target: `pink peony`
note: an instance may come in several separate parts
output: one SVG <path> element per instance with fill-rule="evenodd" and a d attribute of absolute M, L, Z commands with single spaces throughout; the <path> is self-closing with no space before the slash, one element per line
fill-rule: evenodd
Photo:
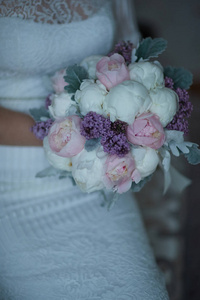
<path fill-rule="evenodd" d="M 72 157 L 76 155 L 82 151 L 83 150 L 86 139 L 80 133 L 80 129 L 81 119 L 77 116 L 73 115 L 75 116 L 70 116 L 64 119 L 58 120 L 55 121 L 52 125 L 49 132 L 48 136 L 50 148 L 58 155 L 64 157 Z"/>
<path fill-rule="evenodd" d="M 141 180 L 141 177 L 139 172 L 135 167 L 135 162 L 133 158 L 130 153 L 125 156 L 121 158 L 116 155 L 114 155 L 108 156 L 104 166 L 104 174 L 103 181 L 106 187 L 106 188 L 111 189 L 111 188 L 115 191 L 120 194 L 125 192 L 129 190 L 131 187 L 133 180 L 137 183 Z"/>
<path fill-rule="evenodd" d="M 57 71 L 53 77 L 51 78 L 54 90 L 55 90 L 55 92 L 59 94 L 60 93 L 64 92 L 64 87 L 68 85 L 69 84 L 65 82 L 64 78 L 65 72 L 66 71 L 64 68 L 63 70 Z"/>
<path fill-rule="evenodd" d="M 165 140 L 165 135 L 162 124 L 160 122 L 158 117 L 157 116 L 150 113 L 143 113 L 143 114 L 136 118 L 133 124 L 128 126 L 127 131 L 127 137 L 129 141 L 133 144 L 137 145 L 146 146 L 151 148 L 156 149 L 160 148 L 163 144 Z"/>
<path fill-rule="evenodd" d="M 96 68 L 96 73 L 97 77 L 100 81 L 108 90 L 122 82 L 130 79 L 129 71 L 126 65 L 124 58 L 120 55 L 116 53 L 109 57 L 104 57 L 97 63 Z"/>

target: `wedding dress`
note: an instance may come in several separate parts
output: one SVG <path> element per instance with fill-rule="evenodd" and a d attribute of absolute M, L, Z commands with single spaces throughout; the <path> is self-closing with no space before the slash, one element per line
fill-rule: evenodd
<path fill-rule="evenodd" d="M 128 193 L 121 197 L 110 212 L 101 205 L 103 200 L 100 193 L 84 194 L 67 179 L 60 180 L 53 177 L 40 179 L 35 177 L 36 173 L 46 168 L 48 164 L 41 147 L 16 147 L 0 146 L 0 300 L 7 300 L 121 300 L 131 300 L 135 299 L 148 300 L 168 299 L 162 275 L 157 268 L 141 219 L 133 194 Z M 47 1 L 43 0 L 21 1 L 0 1 L 0 98 L 0 105 L 15 110 L 27 112 L 33 107 L 40 107 L 51 90 L 49 77 L 57 70 L 80 61 L 85 57 L 94 54 L 107 54 L 113 46 L 116 25 L 112 9 L 112 2 L 108 0 L 94 1 Z M 138 34 L 135 30 L 133 37 L 137 43 Z"/>

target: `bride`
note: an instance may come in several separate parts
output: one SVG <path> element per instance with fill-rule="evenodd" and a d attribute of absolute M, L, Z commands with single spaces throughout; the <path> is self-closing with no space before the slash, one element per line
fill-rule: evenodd
<path fill-rule="evenodd" d="M 80 62 L 84 57 L 95 54 L 105 55 L 111 50 L 115 40 L 129 39 L 136 44 L 139 36 L 133 17 L 132 0 L 101 1 L 91 0 L 76 1 L 72 0 L 32 0 L 28 1 L 4 0 L 0 2 L 0 37 L 1 41 L 0 54 L 0 202 L 0 299 L 5 300 L 65 300 L 99 300 L 168 299 L 162 276 L 155 263 L 134 197 L 130 192 L 121 197 L 113 209 L 108 212 L 106 208 L 101 206 L 102 200 L 99 193 L 83 194 L 66 179 L 45 178 L 41 179 L 35 178 L 35 174 L 48 166 L 40 143 L 29 130 L 34 123 L 29 114 L 29 109 L 43 105 L 45 97 L 52 91 L 49 78 L 58 70 L 69 65 Z"/>

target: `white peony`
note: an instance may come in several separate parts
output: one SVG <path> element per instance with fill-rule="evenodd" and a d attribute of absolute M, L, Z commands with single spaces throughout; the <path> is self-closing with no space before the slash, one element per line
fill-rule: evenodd
<path fill-rule="evenodd" d="M 97 78 L 96 75 L 96 66 L 98 62 L 103 56 L 99 55 L 93 55 L 95 56 L 90 56 L 84 59 L 80 64 L 80 65 L 86 69 L 88 73 L 90 78 L 92 79 L 96 79 Z"/>
<path fill-rule="evenodd" d="M 103 114 L 103 108 L 102 110 L 104 100 L 107 93 L 107 91 L 103 84 L 101 84 L 98 80 L 95 84 L 95 81 L 90 79 L 88 80 L 89 79 L 85 80 L 84 80 L 80 87 L 80 90 L 77 90 L 75 94 L 75 99 L 76 101 L 79 105 L 80 111 L 82 115 L 86 115 L 87 113 L 91 111 L 95 112 L 99 114 Z"/>
<path fill-rule="evenodd" d="M 132 124 L 134 120 L 137 115 L 147 111 L 151 104 L 151 99 L 146 88 L 140 83 L 129 80 L 125 81 L 111 89 L 105 98 L 104 105 L 103 103 L 103 108 L 106 114 L 110 116 L 110 120 L 113 122 L 118 119 L 127 123 Z"/>
<path fill-rule="evenodd" d="M 164 88 L 154 90 L 150 91 L 150 96 L 152 100 L 152 104 L 150 108 L 150 111 L 155 114 L 160 118 L 160 121 L 164 128 L 168 123 L 170 123 L 171 122 L 178 109 L 178 96 L 173 90 L 164 87 Z"/>
<path fill-rule="evenodd" d="M 49 145 L 48 138 L 47 136 L 46 136 L 43 141 L 43 145 L 46 156 L 50 164 L 54 167 L 61 170 L 70 171 L 72 170 L 72 163 L 71 158 L 68 158 L 59 156 L 53 152 L 52 151 Z"/>
<path fill-rule="evenodd" d="M 51 115 L 56 119 L 61 118 L 66 116 L 71 106 L 74 105 L 74 101 L 71 100 L 72 94 L 69 94 L 65 92 L 64 92 L 60 94 L 55 94 L 51 95 L 50 100 L 51 100 L 51 104 L 48 108 Z"/>
<path fill-rule="evenodd" d="M 132 148 L 131 152 L 134 158 L 137 170 L 139 171 L 142 178 L 144 178 L 150 175 L 155 171 L 157 166 L 159 162 L 159 158 L 157 153 L 156 150 L 153 149 L 148 147 L 139 147 L 137 148 Z"/>
<path fill-rule="evenodd" d="M 149 62 L 141 61 L 143 62 L 134 63 L 129 65 L 130 79 L 138 82 L 142 84 L 149 90 L 157 88 L 164 87 L 164 81 L 163 68 L 159 62 Z"/>
<path fill-rule="evenodd" d="M 103 189 L 105 187 L 102 181 L 103 175 L 103 162 L 104 162 L 106 158 L 98 158 L 96 154 L 96 150 L 95 150 L 88 152 L 84 149 L 83 148 L 82 152 L 72 158 L 72 174 L 76 183 L 80 188 L 83 192 L 87 192 L 88 193 Z"/>

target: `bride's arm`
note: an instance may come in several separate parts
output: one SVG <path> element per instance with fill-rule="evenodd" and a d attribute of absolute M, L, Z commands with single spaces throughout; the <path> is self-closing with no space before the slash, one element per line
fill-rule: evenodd
<path fill-rule="evenodd" d="M 16 112 L 2 107 L 0 107 L 0 145 L 5 145 L 26 146 L 42 146 L 42 141 L 38 140 L 30 130 L 31 126 L 33 126 L 35 122 L 34 121 L 29 115 L 20 112 Z"/>
<path fill-rule="evenodd" d="M 135 12 L 134 1 L 132 0 L 113 0 L 113 7 L 115 15 L 117 22 L 117 42 L 123 40 L 127 41 L 128 40 L 132 41 L 136 46 L 140 38 L 140 35 L 137 23 Z"/>

